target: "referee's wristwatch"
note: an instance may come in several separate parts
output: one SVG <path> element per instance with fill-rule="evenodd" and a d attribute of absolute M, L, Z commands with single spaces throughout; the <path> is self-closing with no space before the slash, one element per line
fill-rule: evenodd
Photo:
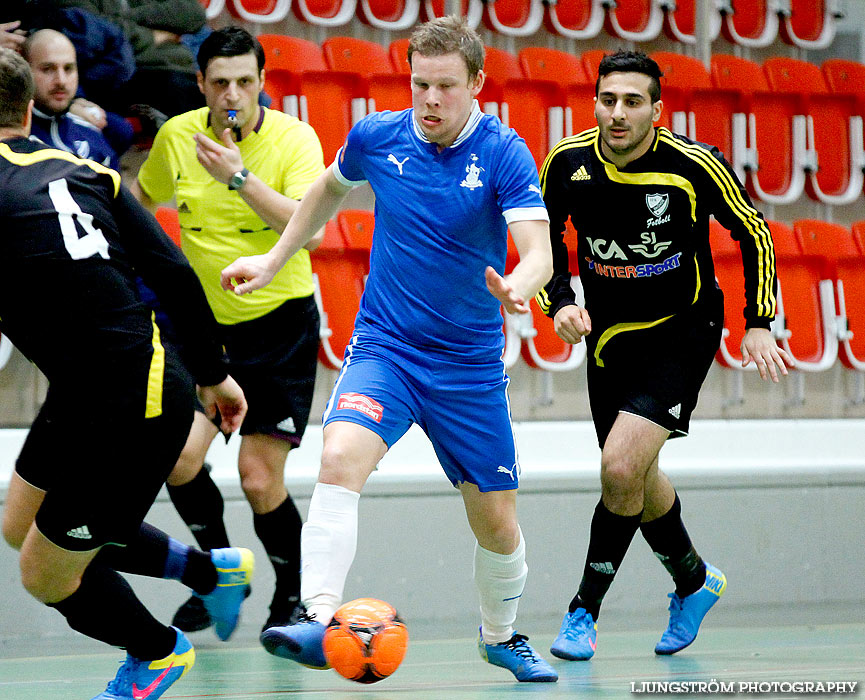
<path fill-rule="evenodd" d="M 241 190 L 246 183 L 250 171 L 244 167 L 243 169 L 233 174 L 228 181 L 228 190 Z"/>

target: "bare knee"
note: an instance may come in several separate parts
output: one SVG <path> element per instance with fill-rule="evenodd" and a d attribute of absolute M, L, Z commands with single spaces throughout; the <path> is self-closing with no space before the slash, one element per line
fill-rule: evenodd
<path fill-rule="evenodd" d="M 353 481 L 357 463 L 352 451 L 344 441 L 329 441 L 324 446 L 322 453 L 319 482 L 340 485 L 344 485 L 349 482 Z"/>
<path fill-rule="evenodd" d="M 21 582 L 26 591 L 37 600 L 45 604 L 57 603 L 72 595 L 78 588 L 81 582 L 81 576 L 63 577 L 59 576 L 54 568 L 31 563 L 22 557 L 21 564 Z"/>
<path fill-rule="evenodd" d="M 634 514 L 642 509 L 645 475 L 645 468 L 623 454 L 604 454 L 602 458 L 601 480 L 604 501 L 608 508 L 614 512 L 624 515 Z"/>
<path fill-rule="evenodd" d="M 520 530 L 516 519 L 500 518 L 487 523 L 481 532 L 476 533 L 478 542 L 484 549 L 506 555 L 515 552 L 520 542 Z"/>
<path fill-rule="evenodd" d="M 4 519 L 2 531 L 4 539 L 14 550 L 20 550 L 22 546 L 27 533 L 27 529 L 22 529 Z"/>

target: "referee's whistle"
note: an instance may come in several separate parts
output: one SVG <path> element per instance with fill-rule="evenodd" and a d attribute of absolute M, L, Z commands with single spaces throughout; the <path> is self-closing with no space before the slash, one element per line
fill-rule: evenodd
<path fill-rule="evenodd" d="M 227 112 L 227 120 L 234 134 L 236 142 L 241 140 L 241 130 L 237 120 L 237 110 L 229 109 Z"/>

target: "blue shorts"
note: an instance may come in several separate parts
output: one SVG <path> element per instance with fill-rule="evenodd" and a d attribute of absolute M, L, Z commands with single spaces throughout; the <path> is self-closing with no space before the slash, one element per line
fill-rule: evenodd
<path fill-rule="evenodd" d="M 475 484 L 481 492 L 514 489 L 518 487 L 520 470 L 513 432 L 507 391 L 509 380 L 501 360 L 480 364 L 470 364 L 423 352 L 408 346 L 382 342 L 365 337 L 354 336 L 346 349 L 344 362 L 323 416 L 323 426 L 335 421 L 349 421 L 365 427 L 379 435 L 389 448 L 403 436 L 413 423 L 418 424 L 430 439 L 444 472 L 455 486 L 463 482 Z"/>

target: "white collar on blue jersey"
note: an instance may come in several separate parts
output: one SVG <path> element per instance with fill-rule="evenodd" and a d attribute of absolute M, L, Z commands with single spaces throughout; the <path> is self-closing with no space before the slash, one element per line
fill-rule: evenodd
<path fill-rule="evenodd" d="M 454 142 L 449 148 L 457 147 L 471 135 L 477 126 L 483 116 L 483 112 L 481 112 L 478 100 L 476 98 L 473 102 L 471 111 L 467 122 Z M 429 139 L 425 136 L 414 118 L 414 111 L 411 119 L 415 134 L 422 142 L 430 143 Z"/>

